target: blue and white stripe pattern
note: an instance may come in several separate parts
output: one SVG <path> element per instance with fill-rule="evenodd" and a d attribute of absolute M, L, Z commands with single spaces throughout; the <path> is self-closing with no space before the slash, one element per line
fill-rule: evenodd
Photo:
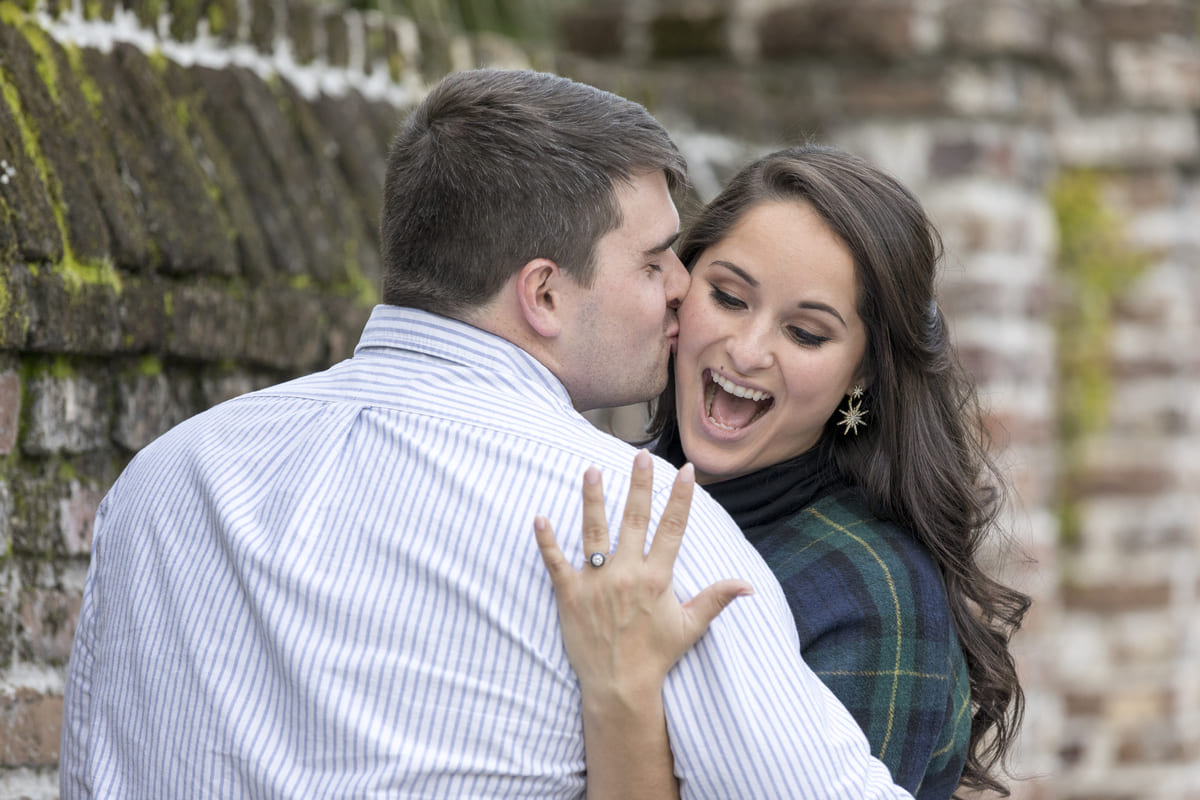
<path fill-rule="evenodd" d="M 354 357 L 323 372 L 229 401 L 182 423 L 136 456 L 101 504 L 81 615 L 68 671 L 61 760 L 63 798 L 583 798 L 586 783 L 579 689 L 563 650 L 552 593 L 532 535 L 534 514 L 548 514 L 574 563 L 580 564 L 580 477 L 589 463 L 602 468 L 614 525 L 626 490 L 634 449 L 597 431 L 573 409 L 564 388 L 546 368 L 515 346 L 475 328 L 418 311 L 380 305 L 373 313 Z M 720 577 L 744 576 L 758 593 L 735 602 L 671 674 L 664 698 L 685 797 L 900 797 L 849 715 L 800 660 L 788 607 L 767 567 L 716 503 L 699 491 L 677 569 L 677 590 L 687 597 Z M 656 462 L 655 520 L 665 503 L 674 469 Z"/>

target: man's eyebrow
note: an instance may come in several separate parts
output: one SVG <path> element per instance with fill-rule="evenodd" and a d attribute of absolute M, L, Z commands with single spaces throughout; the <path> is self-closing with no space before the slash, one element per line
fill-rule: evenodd
<path fill-rule="evenodd" d="M 658 246 L 650 248 L 644 251 L 643 255 L 647 257 L 651 257 L 661 253 L 672 247 L 681 234 L 677 230 Z"/>

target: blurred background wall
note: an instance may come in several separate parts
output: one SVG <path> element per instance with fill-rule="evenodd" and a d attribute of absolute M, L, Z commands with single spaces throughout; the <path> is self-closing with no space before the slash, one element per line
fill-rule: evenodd
<path fill-rule="evenodd" d="M 683 217 L 749 157 L 780 145 L 812 140 L 843 146 L 894 173 L 918 193 L 945 237 L 947 251 L 939 293 L 963 358 L 980 382 L 998 455 L 1014 483 L 1010 540 L 993 547 L 997 569 L 1036 599 L 1016 646 L 1029 705 L 1014 767 L 1016 797 L 1121 800 L 1200 799 L 1200 184 L 1200 3 L 1195 0 L 456 0 L 399 0 L 350 8 L 276 0 L 0 0 L 0 796 L 54 797 L 63 670 L 79 605 L 96 504 L 131 455 L 167 427 L 227 397 L 326 365 L 348 354 L 378 293 L 377 220 L 386 144 L 403 112 L 442 74 L 475 66 L 531 67 L 559 72 L 642 101 L 668 126 L 690 162 L 694 186 Z M 592 415 L 597 424 L 636 439 L 644 410 L 633 408 Z"/>

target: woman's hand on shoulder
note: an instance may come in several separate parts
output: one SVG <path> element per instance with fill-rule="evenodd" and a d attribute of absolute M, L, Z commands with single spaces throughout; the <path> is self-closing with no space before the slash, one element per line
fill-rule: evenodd
<path fill-rule="evenodd" d="M 590 563 L 595 553 L 602 556 L 578 571 L 563 556 L 548 520 L 539 516 L 535 521 L 535 534 L 544 563 L 553 584 L 568 655 L 587 700 L 636 702 L 650 693 L 659 693 L 668 670 L 705 634 L 711 622 L 734 598 L 754 593 L 749 584 L 739 580 L 725 580 L 712 584 L 686 603 L 680 603 L 673 591 L 673 566 L 686 528 L 694 484 L 694 472 L 690 464 L 680 469 L 648 552 L 645 543 L 650 520 L 653 468 L 650 454 L 643 450 L 636 456 L 616 549 L 611 555 L 600 470 L 590 467 L 584 475 L 582 540 L 585 555 Z"/>

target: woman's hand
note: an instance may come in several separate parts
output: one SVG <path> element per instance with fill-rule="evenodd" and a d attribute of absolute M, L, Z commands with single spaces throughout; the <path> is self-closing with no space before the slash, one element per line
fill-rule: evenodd
<path fill-rule="evenodd" d="M 679 797 L 662 701 L 662 688 L 667 672 L 703 634 L 717 614 L 735 597 L 753 593 L 744 581 L 727 580 L 714 583 L 684 605 L 679 603 L 672 588 L 673 565 L 688 519 L 694 479 L 691 465 L 684 466 L 674 484 L 648 554 L 645 549 L 653 481 L 651 457 L 644 449 L 636 456 L 616 552 L 609 556 L 610 542 L 599 470 L 589 467 L 584 476 L 582 538 L 585 556 L 605 554 L 601 567 L 588 564 L 578 573 L 566 560 L 545 517 L 535 519 L 535 534 L 543 560 L 553 584 L 567 652 L 581 685 L 588 800 L 666 800 Z"/>
<path fill-rule="evenodd" d="M 583 689 L 585 701 L 636 703 L 659 693 L 668 670 L 703 636 L 714 617 L 736 597 L 754 593 L 745 581 L 721 580 L 682 605 L 672 591 L 673 567 L 686 526 L 694 483 L 694 470 L 689 463 L 680 470 L 648 553 L 645 549 L 653 484 L 652 459 L 643 449 L 635 459 L 616 552 L 610 555 L 609 535 L 599 469 L 589 468 L 584 475 L 582 539 L 585 557 L 597 552 L 608 556 L 601 568 L 587 564 L 578 572 L 564 558 L 548 521 L 540 515 L 535 521 L 535 533 L 543 560 L 553 584 L 568 656 Z"/>

